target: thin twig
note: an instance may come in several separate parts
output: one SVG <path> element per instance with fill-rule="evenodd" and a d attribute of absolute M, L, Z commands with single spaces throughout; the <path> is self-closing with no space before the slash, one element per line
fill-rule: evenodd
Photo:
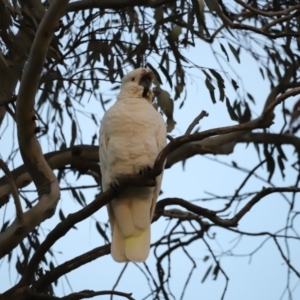
<path fill-rule="evenodd" d="M 205 117 L 209 116 L 209 114 L 205 111 L 203 110 L 193 121 L 189 126 L 186 131 L 185 134 L 186 135 L 192 134 L 191 133 L 194 128 L 200 121 L 202 119 Z"/>
<path fill-rule="evenodd" d="M 294 272 L 297 277 L 300 278 L 300 274 L 291 264 L 289 260 L 285 255 L 282 250 L 282 249 L 279 244 L 275 236 L 273 236 L 273 239 L 282 257 L 282 258 L 290 269 Z"/>
<path fill-rule="evenodd" d="M 61 276 L 65 275 L 78 268 L 98 258 L 110 253 L 110 244 L 102 246 L 93 249 L 68 261 L 64 262 L 64 263 L 52 269 L 48 272 L 43 275 L 37 281 L 33 283 L 32 288 L 38 292 L 42 292 L 49 286 L 54 282 L 58 280 Z"/>
<path fill-rule="evenodd" d="M 83 291 L 75 293 L 73 293 L 64 297 L 60 298 L 62 300 L 78 300 L 86 298 L 92 298 L 96 296 L 110 295 L 114 295 L 126 298 L 130 300 L 135 300 L 132 296 L 131 298 L 131 293 L 127 293 L 116 291 L 108 291 L 110 290 L 105 291 L 101 291 L 83 290 Z"/>
<path fill-rule="evenodd" d="M 226 273 L 221 266 L 219 261 L 216 257 L 208 242 L 203 238 L 203 241 L 206 245 L 214 260 L 217 266 L 225 278 L 225 284 L 223 292 L 221 298 L 221 300 L 223 300 L 225 297 L 226 292 L 228 287 L 229 279 L 228 275 Z"/>

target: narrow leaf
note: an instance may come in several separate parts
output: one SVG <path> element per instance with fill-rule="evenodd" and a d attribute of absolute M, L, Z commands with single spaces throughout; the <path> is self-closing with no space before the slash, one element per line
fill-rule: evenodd
<path fill-rule="evenodd" d="M 211 265 L 207 270 L 204 275 L 201 281 L 201 283 L 205 283 L 204 282 L 212 269 L 213 265 Z"/>
<path fill-rule="evenodd" d="M 240 60 L 238 51 L 228 42 L 228 45 L 231 51 L 236 59 L 239 64 L 240 62 Z"/>
<path fill-rule="evenodd" d="M 228 55 L 226 50 L 222 43 L 220 43 L 220 45 L 222 52 L 226 55 L 228 63 L 230 60 L 229 59 L 229 55 Z"/>
<path fill-rule="evenodd" d="M 230 118 L 235 121 L 238 121 L 239 119 L 231 105 L 229 100 L 227 96 L 226 99 L 226 105 Z"/>

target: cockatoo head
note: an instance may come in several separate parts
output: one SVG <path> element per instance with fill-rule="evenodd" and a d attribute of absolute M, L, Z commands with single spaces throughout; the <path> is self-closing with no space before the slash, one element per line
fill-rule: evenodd
<path fill-rule="evenodd" d="M 131 97 L 132 98 L 143 98 L 150 102 L 151 103 L 152 102 L 153 94 L 151 87 L 153 80 L 153 74 L 151 70 L 144 68 L 139 68 L 132 71 L 123 77 L 122 82 L 121 89 L 120 93 L 117 98 L 119 99 Z"/>

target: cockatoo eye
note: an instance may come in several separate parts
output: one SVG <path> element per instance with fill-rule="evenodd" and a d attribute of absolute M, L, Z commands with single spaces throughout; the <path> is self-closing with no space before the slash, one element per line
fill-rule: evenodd
<path fill-rule="evenodd" d="M 136 78 L 132 78 L 132 81 L 136 80 L 134 79 Z"/>

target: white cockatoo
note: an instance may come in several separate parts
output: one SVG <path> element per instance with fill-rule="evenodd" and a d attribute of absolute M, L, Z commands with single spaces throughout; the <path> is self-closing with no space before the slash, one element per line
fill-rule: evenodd
<path fill-rule="evenodd" d="M 102 177 L 102 190 L 105 191 L 116 182 L 118 176 L 141 174 L 146 170 L 153 167 L 159 153 L 166 146 L 166 128 L 162 115 L 152 106 L 152 99 L 153 93 L 151 89 L 153 78 L 153 73 L 144 67 L 132 71 L 123 78 L 120 92 L 115 103 L 105 114 L 102 120 L 100 132 L 100 148 L 99 152 Z M 108 211 L 112 232 L 111 255 L 116 262 L 142 262 L 147 259 L 150 248 L 150 226 L 161 186 L 162 174 L 156 178 L 156 187 L 128 187 L 119 193 L 117 197 L 108 204 Z"/>

